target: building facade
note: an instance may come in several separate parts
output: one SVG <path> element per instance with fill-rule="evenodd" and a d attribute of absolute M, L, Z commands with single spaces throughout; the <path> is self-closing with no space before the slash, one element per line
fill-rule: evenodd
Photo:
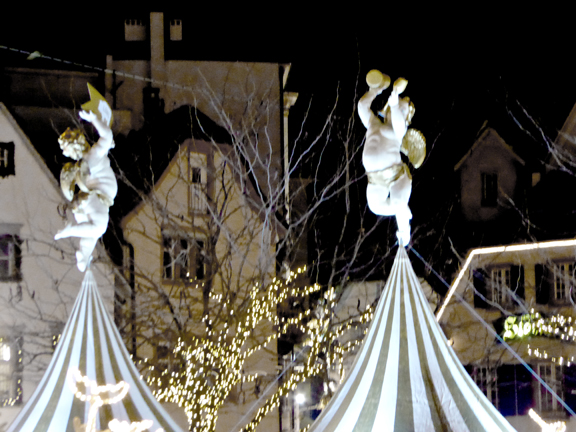
<path fill-rule="evenodd" d="M 132 294 L 125 299 L 125 326 L 129 350 L 139 359 L 146 358 L 169 369 L 173 347 L 188 335 L 205 336 L 206 329 L 231 324 L 231 317 L 219 317 L 219 308 L 238 308 L 227 312 L 243 316 L 252 286 L 268 284 L 276 274 L 277 244 L 284 234 L 277 212 L 284 206 L 288 188 L 283 162 L 283 127 L 287 128 L 287 111 L 296 98 L 285 104 L 283 89 L 290 67 L 276 63 L 257 63 L 196 60 L 198 42 L 192 22 L 180 16 L 154 12 L 148 15 L 128 17 L 124 22 L 122 36 L 106 63 L 105 94 L 119 122 L 118 132 L 127 136 L 127 145 L 137 154 L 151 154 L 144 164 L 127 157 L 122 166 L 128 172 L 137 165 L 142 193 L 136 193 L 138 205 L 123 217 L 121 223 L 125 270 L 132 282 Z M 261 392 L 276 378 L 278 361 L 275 342 L 251 356 L 244 366 L 243 377 L 258 377 L 231 390 L 229 398 L 218 414 L 217 430 L 229 430 L 251 420 L 249 406 L 258 408 L 267 397 Z M 278 430 L 279 416 L 276 410 L 264 419 L 260 430 Z M 272 334 L 271 321 L 254 328 L 256 343 Z M 249 349 L 250 342 L 241 349 Z"/>
<path fill-rule="evenodd" d="M 239 166 L 229 145 L 189 139 L 181 144 L 178 152 L 155 184 L 154 188 L 133 211 L 124 218 L 122 225 L 127 250 L 132 251 L 131 271 L 134 276 L 134 295 L 125 307 L 130 310 L 127 328 L 134 329 L 131 348 L 137 359 L 148 358 L 155 369 L 181 367 L 171 353 L 180 341 L 210 340 L 210 331 L 218 332 L 227 327 L 234 329 L 250 317 L 251 290 L 256 286 L 266 286 L 274 279 L 279 225 L 274 214 L 267 213 L 264 205 L 258 206 L 259 198 L 245 175 L 240 175 L 234 168 Z M 262 404 L 266 398 L 255 404 L 264 388 L 275 379 L 278 360 L 275 339 L 266 348 L 249 356 L 242 365 L 242 377 L 230 392 L 230 397 L 218 413 L 217 430 L 230 430 L 249 410 Z M 252 342 L 248 341 L 238 349 L 249 350 L 251 345 L 260 343 L 273 333 L 272 320 L 264 320 L 254 326 Z M 278 429 L 278 412 L 268 415 L 262 422 L 260 431 Z M 224 373 L 222 360 L 213 364 L 216 386 Z M 255 374 L 259 377 L 251 382 L 241 383 L 244 379 Z M 230 343 L 239 339 L 230 334 Z"/>
<path fill-rule="evenodd" d="M 576 260 L 576 240 L 561 240 L 475 249 L 471 251 L 465 265 L 459 273 L 439 314 L 442 327 L 453 348 L 478 385 L 498 409 L 520 430 L 538 430 L 537 426 L 527 415 L 530 407 L 546 419 L 574 422 L 568 415 L 568 410 L 546 389 L 547 384 L 572 409 L 576 408 L 576 363 L 576 349 L 574 329 L 574 264 Z M 521 362 L 520 357 L 546 384 L 540 383 Z M 506 342 L 517 353 L 518 357 L 511 354 L 502 341 Z"/>
<path fill-rule="evenodd" d="M 283 88 L 289 72 L 289 65 L 274 63 L 231 61 L 207 61 L 197 59 L 199 41 L 192 21 L 160 12 L 132 18 L 128 17 L 124 22 L 123 40 L 119 40 L 114 54 L 107 57 L 107 69 L 113 72 L 106 74 L 105 86 L 106 96 L 113 109 L 130 113 L 129 120 L 124 123 L 124 131 L 141 129 L 145 124 L 181 107 L 190 105 L 202 112 L 230 133 L 251 164 L 263 193 L 267 197 L 280 194 L 281 178 Z"/>
<path fill-rule="evenodd" d="M 574 305 L 574 263 L 576 259 L 574 228 L 570 214 L 571 204 L 559 198 L 559 183 L 570 184 L 559 168 L 556 150 L 565 152 L 567 134 L 573 122 L 571 113 L 555 145 L 550 147 L 547 155 L 531 142 L 510 146 L 494 128 L 484 127 L 469 150 L 454 167 L 457 190 L 458 215 L 448 229 L 457 249 L 468 257 L 452 276 L 453 282 L 437 314 L 445 334 L 459 358 L 481 390 L 518 430 L 537 431 L 541 429 L 528 415 L 529 409 L 533 409 L 546 420 L 561 420 L 573 425 L 574 421 L 568 410 L 550 391 L 554 392 L 573 410 L 576 406 L 576 366 L 574 362 L 576 351 L 573 335 Z M 530 369 L 542 378 L 542 383 L 531 373 Z M 506 345 L 510 346 L 516 355 L 507 350 Z"/>
<path fill-rule="evenodd" d="M 28 137 L 5 106 L 0 103 L 0 327 L 0 423 L 9 424 L 33 392 L 45 372 L 81 286 L 83 275 L 75 268 L 74 239 L 56 243 L 53 238 L 55 233 L 67 223 L 63 212 L 65 199 L 56 180 Z M 103 248 L 97 248 L 92 269 L 110 313 L 114 311 L 114 274 Z M 59 150 L 56 138 L 52 144 L 55 152 Z"/>
<path fill-rule="evenodd" d="M 123 22 L 123 31 L 107 59 L 107 71 L 103 74 L 68 71 L 5 69 L 2 76 L 2 92 L 19 121 L 25 120 L 28 134 L 37 140 L 58 112 L 57 128 L 76 115 L 66 92 L 81 94 L 87 81 L 102 90 L 114 111 L 114 131 L 117 146 L 112 155 L 120 168 L 118 206 L 112 209 L 112 220 L 122 218 L 121 230 L 111 234 L 122 242 L 124 283 L 117 291 L 120 304 L 116 311 L 119 325 L 132 354 L 167 363 L 179 330 L 205 328 L 202 319 L 225 289 L 240 297 L 253 282 L 264 283 L 274 277 L 276 264 L 276 243 L 283 234 L 276 212 L 285 206 L 289 183 L 282 157 L 288 154 L 282 139 L 287 130 L 287 111 L 296 99 L 293 94 L 286 103 L 283 92 L 290 66 L 276 63 L 205 61 L 191 48 L 199 43 L 192 22 L 177 16 L 156 12 L 128 18 Z M 259 360 L 247 366 L 246 375 L 259 374 L 260 379 L 232 392 L 241 403 L 230 403 L 231 419 L 246 415 L 245 405 L 277 372 L 276 347 L 271 347 L 269 352 L 256 356 Z M 150 298 L 141 294 L 154 287 L 160 307 L 167 307 L 173 319 L 143 313 Z M 279 420 L 273 416 L 263 430 L 277 430 Z M 38 146 L 45 160 L 54 159 L 53 152 L 44 152 L 47 146 Z M 138 333 L 138 324 L 144 322 L 155 331 Z M 48 166 L 55 176 L 58 172 L 58 164 L 51 161 Z M 127 199 L 123 192 L 128 190 L 133 194 Z"/>

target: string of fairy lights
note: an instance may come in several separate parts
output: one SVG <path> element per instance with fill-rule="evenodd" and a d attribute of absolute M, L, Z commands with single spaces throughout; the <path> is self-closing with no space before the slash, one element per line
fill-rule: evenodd
<path fill-rule="evenodd" d="M 68 377 L 68 384 L 72 392 L 76 398 L 83 402 L 87 402 L 90 406 L 86 424 L 82 424 L 79 417 L 74 418 L 73 423 L 75 431 L 92 432 L 98 432 L 96 428 L 96 421 L 99 409 L 103 406 L 115 404 L 125 398 L 129 391 L 130 385 L 123 381 L 113 384 L 98 385 L 96 381 L 91 379 L 87 376 L 82 375 L 78 369 L 69 370 Z M 108 424 L 109 432 L 143 432 L 150 429 L 153 425 L 153 421 L 147 419 L 137 422 L 121 421 L 117 419 L 112 419 Z M 165 432 L 161 427 L 154 432 Z M 84 386 L 84 392 L 79 388 Z"/>
<path fill-rule="evenodd" d="M 549 423 L 545 421 L 532 409 L 529 410 L 529 415 L 534 421 L 537 425 L 541 427 L 542 432 L 565 432 L 567 427 L 566 426 L 566 422 L 562 421 L 551 422 Z"/>
<path fill-rule="evenodd" d="M 242 431 L 253 431 L 267 414 L 279 405 L 281 399 L 296 389 L 299 384 L 330 369 L 334 370 L 343 377 L 343 357 L 359 345 L 358 339 L 341 346 L 334 342 L 349 330 L 367 326 L 373 315 L 373 308 L 369 307 L 355 318 L 344 323 L 332 323 L 330 318 L 338 300 L 333 287 L 323 292 L 321 304 L 314 314 L 308 309 L 298 312 L 294 317 L 278 317 L 277 309 L 288 299 L 294 301 L 322 291 L 320 284 L 296 288 L 293 283 L 299 275 L 306 273 L 306 266 L 291 272 L 286 280 L 276 278 L 266 287 L 255 284 L 247 297 L 249 301 L 245 315 L 234 325 L 225 322 L 220 326 L 212 327 L 202 336 L 191 336 L 188 341 L 179 340 L 174 351 L 174 361 L 183 369 L 160 369 L 150 364 L 147 369 L 146 381 L 154 390 L 158 400 L 176 403 L 184 408 L 193 431 L 212 431 L 218 419 L 218 411 L 228 397 L 235 392 L 249 391 L 243 387 L 250 382 L 252 390 L 256 381 L 266 378 L 259 373 L 244 373 L 246 360 L 291 330 L 297 330 L 303 334 L 302 348 L 305 352 L 301 364 L 286 371 L 284 379 L 278 382 L 273 394 L 258 409 Z M 268 335 L 256 334 L 258 329 L 267 326 L 275 330 Z M 233 310 L 232 305 L 227 304 L 226 309 Z"/>
<path fill-rule="evenodd" d="M 504 323 L 504 331 L 502 336 L 504 340 L 512 340 L 532 336 L 540 336 L 559 339 L 569 342 L 576 341 L 576 334 L 572 322 L 572 318 L 559 314 L 554 315 L 548 318 L 543 317 L 540 313 L 531 309 L 531 313 L 518 316 L 511 316 L 507 317 Z"/>

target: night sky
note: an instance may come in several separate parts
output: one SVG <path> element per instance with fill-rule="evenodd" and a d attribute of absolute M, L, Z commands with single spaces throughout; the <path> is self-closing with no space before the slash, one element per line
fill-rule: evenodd
<path fill-rule="evenodd" d="M 485 96 L 488 102 L 506 108 L 506 103 L 517 100 L 537 119 L 552 129 L 560 127 L 576 98 L 576 86 L 571 61 L 571 39 L 559 21 L 560 11 L 549 21 L 541 14 L 533 14 L 532 20 L 516 17 L 512 20 L 490 11 L 474 12 L 474 17 L 450 15 L 438 9 L 429 15 L 398 7 L 374 12 L 374 19 L 368 11 L 344 11 L 320 15 L 304 10 L 288 9 L 278 14 L 264 10 L 252 11 L 239 7 L 222 12 L 221 8 L 201 6 L 179 13 L 197 35 L 191 45 L 192 57 L 199 60 L 262 61 L 293 63 L 288 89 L 301 93 L 299 105 L 307 106 L 310 96 L 318 106 L 315 118 L 323 117 L 319 106 L 332 103 L 338 90 L 340 103 L 350 110 L 353 98 L 365 89 L 364 76 L 369 69 L 377 68 L 394 77 L 403 76 L 409 80 L 407 93 L 416 104 L 417 113 L 413 123 L 433 140 L 461 103 L 482 109 L 475 101 Z M 59 11 L 51 7 L 30 8 L 17 7 L 15 12 L 0 14 L 0 45 L 48 55 L 93 66 L 104 67 L 106 54 L 113 52 L 115 39 L 122 30 L 125 9 L 112 2 L 99 2 L 90 12 L 80 5 Z M 0 61 L 5 64 L 5 54 L 0 51 Z"/>

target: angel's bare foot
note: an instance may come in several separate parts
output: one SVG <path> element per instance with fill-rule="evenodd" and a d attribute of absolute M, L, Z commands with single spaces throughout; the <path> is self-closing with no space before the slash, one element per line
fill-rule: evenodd
<path fill-rule="evenodd" d="M 76 253 L 77 267 L 79 271 L 84 272 L 87 268 L 92 258 L 92 256 L 90 255 L 86 257 L 81 251 L 77 251 Z"/>
<path fill-rule="evenodd" d="M 397 235 L 399 242 L 405 247 L 409 246 L 411 235 L 410 223 L 411 217 L 411 212 L 407 207 L 406 209 L 399 211 L 396 215 L 397 224 L 398 228 Z"/>

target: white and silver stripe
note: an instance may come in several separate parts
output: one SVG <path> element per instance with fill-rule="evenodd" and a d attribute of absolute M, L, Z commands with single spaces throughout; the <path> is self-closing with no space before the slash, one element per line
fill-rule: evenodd
<path fill-rule="evenodd" d="M 376 310 L 372 324 L 347 378 L 311 428 L 309 432 L 350 432 L 403 431 L 515 431 L 510 425 L 486 398 L 468 375 L 451 348 L 447 345 L 445 336 L 434 318 L 404 249 L 399 248 L 390 276 Z"/>
<path fill-rule="evenodd" d="M 150 420 L 154 422 L 149 431 L 162 429 L 166 432 L 182 432 L 153 396 L 147 385 L 143 382 L 126 349 L 115 325 L 106 310 L 98 291 L 96 283 L 91 271 L 87 269 L 81 289 L 52 360 L 36 390 L 6 432 L 75 432 L 72 424 L 74 417 L 79 417 L 82 423 L 86 423 L 88 414 L 89 404 L 74 397 L 68 381 L 69 370 L 79 369 L 81 374 L 88 377 L 99 385 L 112 384 L 123 381 L 129 384 L 129 391 L 126 397 L 117 403 L 103 406 L 99 409 L 96 427 L 100 430 L 108 429 L 108 422 L 114 419 L 131 422 Z"/>

